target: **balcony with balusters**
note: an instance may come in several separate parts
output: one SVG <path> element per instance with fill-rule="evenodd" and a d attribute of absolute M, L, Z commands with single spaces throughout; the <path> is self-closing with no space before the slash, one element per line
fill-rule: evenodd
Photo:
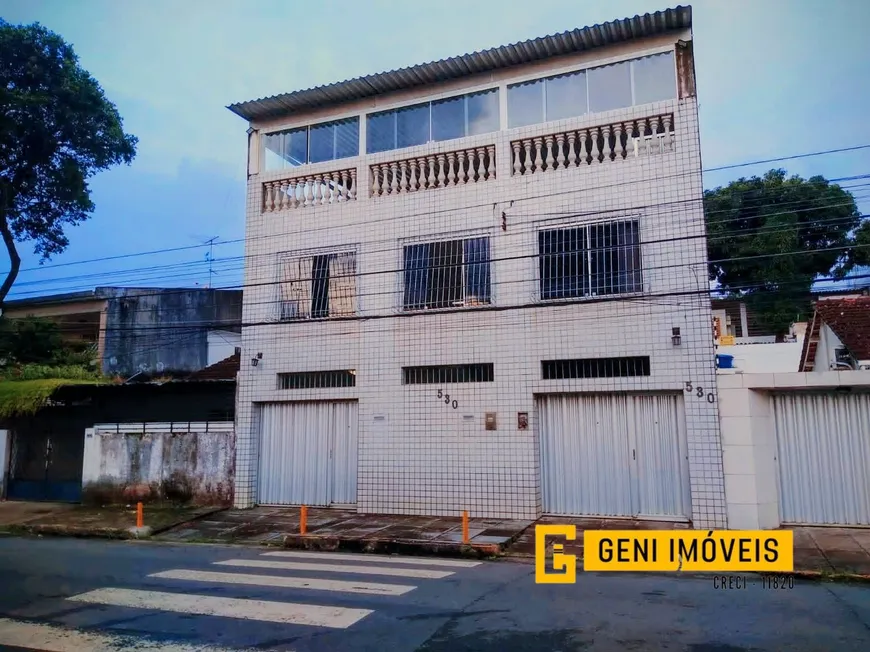
<path fill-rule="evenodd" d="M 559 170 L 619 162 L 630 159 L 654 156 L 674 151 L 673 113 L 583 128 L 563 130 L 545 135 L 511 140 L 511 176 L 524 176 Z"/>
<path fill-rule="evenodd" d="M 463 148 L 454 151 L 402 159 L 395 161 L 369 165 L 371 182 L 370 197 L 377 197 L 418 192 L 428 190 L 481 183 L 496 178 L 496 158 L 494 145 Z"/>
<path fill-rule="evenodd" d="M 263 212 L 276 212 L 291 209 L 296 209 L 313 206 L 321 206 L 357 201 L 357 168 L 347 168 L 336 171 L 295 176 L 289 178 L 263 182 Z"/>

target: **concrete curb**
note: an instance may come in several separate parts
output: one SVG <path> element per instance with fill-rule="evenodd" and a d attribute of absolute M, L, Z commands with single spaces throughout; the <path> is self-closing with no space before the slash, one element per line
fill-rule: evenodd
<path fill-rule="evenodd" d="M 292 534 L 284 536 L 283 543 L 284 548 L 324 551 L 338 551 L 383 554 L 400 554 L 414 556 L 468 557 L 483 559 L 500 556 L 508 543 L 498 544 L 466 544 L 450 542 L 437 542 L 422 540 L 382 539 L 350 539 L 337 536 L 310 534 L 305 535 Z"/>
<path fill-rule="evenodd" d="M 183 524 L 202 519 L 227 509 L 227 507 L 216 507 L 191 515 L 176 519 L 157 528 L 143 528 L 143 532 L 135 532 L 136 528 L 109 528 L 46 524 L 15 524 L 4 526 L 0 529 L 4 533 L 14 535 L 48 536 L 78 538 L 91 538 L 117 540 L 138 539 L 148 538 Z"/>

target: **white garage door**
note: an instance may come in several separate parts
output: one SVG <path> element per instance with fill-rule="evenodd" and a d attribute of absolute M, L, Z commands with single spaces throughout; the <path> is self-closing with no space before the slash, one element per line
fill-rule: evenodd
<path fill-rule="evenodd" d="M 690 504 L 683 398 L 679 394 L 621 394 L 550 395 L 538 397 L 543 509 L 545 513 L 572 515 L 687 517 Z"/>
<path fill-rule="evenodd" d="M 283 504 L 321 506 L 356 503 L 357 469 L 358 406 L 356 401 L 323 401 L 264 404 L 260 406 L 260 446 L 258 503 L 269 505 Z"/>
<path fill-rule="evenodd" d="M 870 525 L 870 394 L 792 393 L 773 396 L 774 417 L 777 442 L 780 518 L 783 523 L 859 525 Z"/>

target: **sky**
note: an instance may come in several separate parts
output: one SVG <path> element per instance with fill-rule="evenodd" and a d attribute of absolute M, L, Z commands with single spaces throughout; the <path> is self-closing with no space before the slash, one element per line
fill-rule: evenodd
<path fill-rule="evenodd" d="M 9 299 L 91 289 L 99 285 L 167 287 L 192 286 L 241 287 L 242 272 L 247 124 L 225 108 L 228 104 L 288 92 L 453 56 L 673 6 L 652 0 L 522 0 L 441 0 L 438 4 L 385 0 L 0 0 L 0 17 L 12 23 L 40 23 L 64 37 L 118 108 L 126 130 L 139 138 L 138 154 L 132 165 L 113 168 L 94 177 L 91 184 L 95 211 L 89 222 L 69 230 L 69 249 L 41 266 L 28 243 L 21 244 L 22 270 Z M 866 25 L 870 24 L 870 2 L 850 0 L 698 0 L 692 4 L 703 166 L 709 168 L 870 143 L 870 50 L 866 42 Z M 839 178 L 870 173 L 870 149 L 778 162 L 791 173 Z M 722 185 L 737 177 L 764 173 L 771 164 L 704 173 L 705 188 Z M 861 212 L 870 213 L 870 188 L 855 190 Z M 210 277 L 205 240 L 216 238 Z"/>

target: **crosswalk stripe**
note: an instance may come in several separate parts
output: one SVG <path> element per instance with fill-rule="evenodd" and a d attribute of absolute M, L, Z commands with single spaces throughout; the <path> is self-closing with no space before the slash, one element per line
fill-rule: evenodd
<path fill-rule="evenodd" d="M 38 650 L 42 652 L 105 652 L 109 650 L 125 650 L 131 652 L 230 652 L 230 650 L 209 645 L 167 644 L 136 637 L 80 631 L 52 625 L 0 618 L 0 647 L 14 647 Z"/>
<path fill-rule="evenodd" d="M 352 561 L 367 561 L 379 563 L 452 567 L 478 567 L 482 562 L 477 561 L 400 557 L 371 554 L 333 553 L 326 553 L 303 551 L 276 551 L 264 553 L 260 556 L 301 558 L 306 559 L 328 559 Z"/>
<path fill-rule="evenodd" d="M 173 579 L 206 582 L 252 585 L 286 588 L 294 588 L 354 593 L 396 596 L 403 595 L 415 589 L 415 586 L 377 583 L 369 583 L 335 580 L 266 575 L 241 574 L 179 569 L 160 572 L 149 575 L 154 578 Z"/>
<path fill-rule="evenodd" d="M 217 565 L 284 570 L 315 571 L 326 572 L 341 572 L 353 574 L 365 574 L 415 578 L 441 579 L 454 574 L 450 571 L 444 571 L 410 568 L 373 567 L 349 565 L 285 562 L 262 560 L 234 559 L 214 563 Z"/>
<path fill-rule="evenodd" d="M 113 588 L 103 588 L 70 597 L 69 600 L 78 602 L 193 614 L 289 624 L 316 626 L 344 629 L 371 614 L 372 610 L 312 605 L 260 600 L 228 598 L 201 595 Z"/>

